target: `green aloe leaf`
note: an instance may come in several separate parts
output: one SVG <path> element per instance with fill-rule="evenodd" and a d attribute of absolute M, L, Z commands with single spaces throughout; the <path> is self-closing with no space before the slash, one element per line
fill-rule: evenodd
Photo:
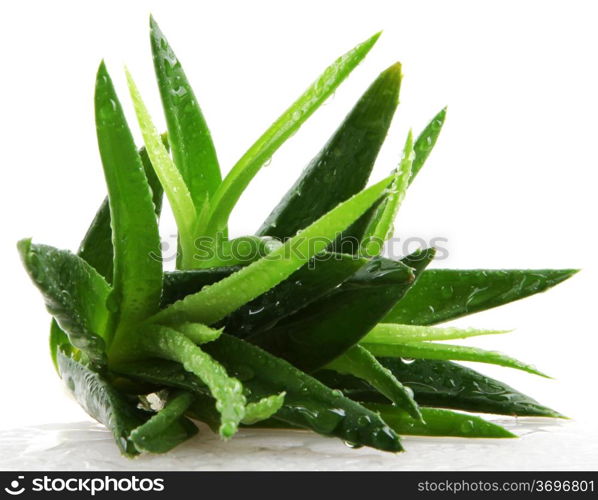
<path fill-rule="evenodd" d="M 131 96 L 144 141 L 149 157 L 170 204 L 176 221 L 183 255 L 182 260 L 184 267 L 190 267 L 195 250 L 194 242 L 197 213 L 190 193 L 184 179 L 171 158 L 155 126 L 130 73 L 127 70 L 127 79 Z"/>
<path fill-rule="evenodd" d="M 391 405 L 377 404 L 370 403 L 365 406 L 378 413 L 386 423 L 392 427 L 398 434 L 405 435 L 436 436 L 449 436 L 471 438 L 514 438 L 518 436 L 498 425 L 476 416 L 459 413 L 444 409 L 430 408 L 421 408 L 423 421 L 417 421 L 411 418 L 407 412 Z"/>
<path fill-rule="evenodd" d="M 329 294 L 281 321 L 273 328 L 250 337 L 249 340 L 270 352 L 287 360 L 301 369 L 310 372 L 320 368 L 338 357 L 362 339 L 401 298 L 414 282 L 417 273 L 434 258 L 434 250 L 418 252 L 420 270 L 415 270 L 403 263 L 381 258 L 373 259 L 348 280 Z"/>
<path fill-rule="evenodd" d="M 359 345 L 354 345 L 342 355 L 327 365 L 327 368 L 334 370 L 340 373 L 349 374 L 365 380 L 390 400 L 398 407 L 406 411 L 410 418 L 422 421 L 422 414 L 418 406 L 408 389 L 399 382 L 389 370 L 382 366 L 372 354 L 364 348 Z"/>
<path fill-rule="evenodd" d="M 225 228 L 232 209 L 244 190 L 263 165 L 267 162 L 281 145 L 291 136 L 336 89 L 367 54 L 379 37 L 378 33 L 339 58 L 323 72 L 321 76 L 289 107 L 249 149 L 234 166 L 230 172 L 225 178 L 212 199 L 209 223 L 203 234 L 212 235 Z"/>
<path fill-rule="evenodd" d="M 242 391 L 243 387 L 237 379 L 229 376 L 224 368 L 208 354 L 201 349 L 184 334 L 169 328 L 152 326 L 145 329 L 143 333 L 143 343 L 138 347 L 151 356 L 155 356 L 181 363 L 186 370 L 200 378 L 206 385 L 217 402 L 217 408 L 221 415 L 220 435 L 224 438 L 230 438 L 236 431 L 238 426 L 245 414 L 245 407 L 246 401 Z"/>
<path fill-rule="evenodd" d="M 198 322 L 210 325 L 222 319 L 237 309 L 283 281 L 312 258 L 326 248 L 336 233 L 349 225 L 374 203 L 384 191 L 390 180 L 385 179 L 340 204 L 300 233 L 265 257 L 245 267 L 228 277 L 212 285 L 169 306 L 154 317 L 153 321 L 165 324 L 188 322 Z"/>
<path fill-rule="evenodd" d="M 113 433 L 114 438 L 122 453 L 129 456 L 136 456 L 139 452 L 130 439 L 131 432 L 144 423 L 146 415 L 141 411 L 122 394 L 115 389 L 104 377 L 73 359 L 60 349 L 57 356 L 60 373 L 66 385 L 73 394 L 75 398 L 88 414 L 108 428 Z"/>
<path fill-rule="evenodd" d="M 42 294 L 48 311 L 54 318 L 62 331 L 66 332 L 71 344 L 85 353 L 89 358 L 95 368 L 100 368 L 106 365 L 105 344 L 105 334 L 109 313 L 106 305 L 110 292 L 110 287 L 102 277 L 88 264 L 82 259 L 67 251 L 59 250 L 49 246 L 32 244 L 30 239 L 19 241 L 18 247 L 23 263 L 29 275 Z M 56 332 L 59 344 L 65 340 Z"/>
<path fill-rule="evenodd" d="M 193 401 L 193 394 L 181 391 L 174 394 L 168 398 L 163 408 L 138 427 L 131 431 L 129 438 L 139 452 L 165 453 L 198 433 L 197 427 L 189 420 L 183 416 Z"/>
<path fill-rule="evenodd" d="M 447 321 L 470 314 L 499 306 L 544 291 L 574 275 L 578 271 L 569 269 L 559 270 L 461 270 L 435 269 L 424 272 L 416 284 L 401 302 L 396 305 L 382 321 L 386 323 L 393 323 L 423 325 L 431 325 Z"/>
<path fill-rule="evenodd" d="M 397 106 L 401 81 L 401 65 L 396 63 L 381 74 L 372 84 L 359 100 L 349 114 L 323 148 L 309 164 L 293 187 L 289 190 L 259 229 L 258 234 L 272 236 L 283 240 L 291 237 L 340 203 L 364 188 L 366 184 L 377 156 L 386 136 Z"/>
<path fill-rule="evenodd" d="M 384 197 L 381 203 L 377 209 L 363 235 L 362 253 L 366 256 L 373 256 L 380 255 L 383 249 L 383 243 L 392 236 L 394 229 L 394 222 L 399 208 L 405 196 L 407 188 L 412 174 L 412 164 L 414 160 L 414 148 L 412 134 L 410 130 L 403 151 L 403 157 L 398 168 L 395 173 L 388 193 Z"/>
<path fill-rule="evenodd" d="M 113 260 L 114 254 L 113 250 L 109 200 L 107 196 L 100 206 L 81 243 L 77 254 L 86 261 L 100 273 L 106 280 L 111 285 L 113 277 Z M 148 182 L 151 190 L 153 203 L 157 218 L 159 218 L 161 211 L 163 195 L 163 189 L 155 173 L 145 148 L 140 148 L 139 153 Z"/>
<path fill-rule="evenodd" d="M 397 357 L 405 359 L 429 359 L 452 360 L 470 361 L 494 364 L 521 370 L 533 374 L 548 378 L 549 377 L 532 366 L 521 362 L 496 351 L 488 351 L 474 347 L 445 344 L 440 344 L 429 342 L 411 342 L 407 343 L 388 343 L 384 344 L 370 343 L 363 343 L 362 345 L 376 356 L 389 357 Z"/>
<path fill-rule="evenodd" d="M 470 328 L 466 329 L 450 327 L 446 328 L 442 328 L 412 325 L 404 325 L 389 323 L 380 323 L 369 332 L 361 341 L 364 343 L 389 344 L 396 343 L 430 341 L 440 341 L 456 339 L 462 339 L 477 336 L 509 333 L 511 330 L 483 330 Z"/>
<path fill-rule="evenodd" d="M 416 400 L 423 405 L 450 408 L 476 412 L 523 416 L 562 417 L 559 413 L 542 405 L 528 396 L 497 380 L 481 374 L 470 368 L 448 361 L 420 359 L 408 362 L 397 358 L 380 358 L 381 363 L 393 372 L 395 376 L 414 391 Z"/>
<path fill-rule="evenodd" d="M 434 117 L 419 135 L 415 142 L 414 147 L 415 158 L 413 159 L 411 176 L 408 183 L 412 183 L 416 176 L 419 172 L 433 149 L 436 143 L 445 121 L 447 108 L 445 107 Z"/>
<path fill-rule="evenodd" d="M 143 320 L 158 309 L 162 286 L 162 270 L 160 241 L 156 214 L 151 192 L 141 161 L 106 67 L 103 62 L 99 68 L 96 81 L 95 104 L 97 138 L 109 195 L 110 214 L 114 252 L 114 265 L 113 290 L 110 300 L 115 310 L 115 325 L 124 331 L 135 322 Z M 109 330 L 107 341 L 111 343 L 113 332 Z"/>
<path fill-rule="evenodd" d="M 179 61 L 154 19 L 150 16 L 150 37 L 154 66 L 168 128 L 168 134 L 174 161 L 184 180 L 195 206 L 196 212 L 200 212 L 206 200 L 212 196 L 221 182 L 220 168 L 210 133 L 196 98 Z"/>

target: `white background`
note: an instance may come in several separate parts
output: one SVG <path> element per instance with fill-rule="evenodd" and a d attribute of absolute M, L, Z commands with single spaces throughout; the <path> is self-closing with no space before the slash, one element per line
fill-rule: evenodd
<path fill-rule="evenodd" d="M 92 96 L 95 72 L 102 57 L 106 59 L 135 132 L 139 136 L 124 83 L 123 65 L 128 64 L 157 122 L 164 127 L 150 55 L 147 22 L 152 11 L 182 61 L 211 129 L 223 169 L 227 171 L 237 158 L 334 58 L 380 29 L 385 32 L 368 57 L 335 94 L 274 157 L 249 188 L 231 219 L 234 234 L 254 231 L 374 77 L 397 59 L 403 63 L 404 76 L 399 110 L 373 176 L 379 180 L 396 165 L 407 130 L 412 126 L 416 134 L 442 106 L 449 104 L 447 123 L 435 150 L 407 197 L 396 222 L 397 236 L 447 237 L 450 257 L 436 265 L 444 267 L 533 268 L 583 268 L 583 272 L 548 293 L 459 321 L 463 325 L 492 328 L 517 328 L 510 336 L 480 338 L 470 344 L 501 350 L 536 365 L 556 378 L 549 381 L 507 369 L 478 365 L 479 370 L 498 377 L 582 423 L 594 421 L 598 406 L 595 395 L 597 338 L 596 323 L 596 201 L 598 86 L 596 13 L 592 2 L 362 1 L 241 2 L 117 1 L 95 2 L 3 2 L 0 13 L 2 55 L 0 93 L 3 242 L 2 333 L 0 342 L 1 428 L 85 419 L 83 412 L 65 396 L 49 360 L 47 345 L 48 318 L 40 297 L 21 267 L 14 244 L 19 238 L 33 236 L 35 241 L 75 250 L 105 192 L 94 129 Z M 173 223 L 166 221 L 163 236 L 173 233 Z"/>

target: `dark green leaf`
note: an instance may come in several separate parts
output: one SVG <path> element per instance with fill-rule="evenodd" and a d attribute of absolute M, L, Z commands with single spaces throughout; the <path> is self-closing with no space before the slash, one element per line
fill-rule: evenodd
<path fill-rule="evenodd" d="M 414 391 L 416 399 L 420 404 L 450 408 L 476 412 L 504 414 L 518 416 L 533 416 L 560 417 L 560 414 L 540 404 L 533 399 L 517 391 L 508 385 L 479 373 L 471 369 L 450 361 L 430 360 L 416 360 L 412 362 L 405 362 L 400 359 L 388 358 L 383 358 L 379 360 L 396 375 L 395 376 Z"/>
<path fill-rule="evenodd" d="M 186 183 L 198 213 L 200 212 L 205 201 L 211 197 L 221 182 L 221 175 L 215 149 L 206 122 L 180 63 L 154 19 L 150 18 L 150 37 L 155 70 L 166 119 L 173 158 Z"/>
<path fill-rule="evenodd" d="M 450 408 L 467 411 L 520 416 L 563 417 L 559 413 L 540 404 L 536 401 L 505 384 L 459 364 L 448 361 L 432 360 L 416 360 L 408 362 L 395 358 L 379 358 L 380 362 L 387 368 L 404 384 L 414 391 L 416 401 L 421 405 Z M 318 379 L 331 387 L 342 390 L 350 397 L 360 401 L 388 402 L 368 384 L 354 377 L 344 376 L 329 370 L 322 370 L 316 373 Z"/>
<path fill-rule="evenodd" d="M 33 245 L 30 240 L 23 240 L 17 245 L 25 267 L 31 278 L 43 295 L 47 308 L 62 330 L 68 334 L 70 343 L 85 353 L 97 368 L 105 365 L 105 342 L 102 337 L 105 333 L 108 316 L 106 304 L 110 291 L 109 285 L 93 268 L 82 259 L 69 252 L 42 245 Z M 58 343 L 62 337 L 56 333 Z"/>
<path fill-rule="evenodd" d="M 397 105 L 401 80 L 401 65 L 397 63 L 382 73 L 367 90 L 325 146 L 309 164 L 293 187 L 287 193 L 260 228 L 258 234 L 267 235 L 283 239 L 289 238 L 343 201 L 361 190 L 366 184 L 379 151 L 386 136 Z"/>
<path fill-rule="evenodd" d="M 383 320 L 383 322 L 422 325 L 432 325 L 502 305 L 543 291 L 567 279 L 577 272 L 576 270 L 462 270 L 435 269 L 425 271 L 403 300 L 399 302 Z"/>
<path fill-rule="evenodd" d="M 115 389 L 99 374 L 89 369 L 71 358 L 59 349 L 57 358 L 61 375 L 66 385 L 73 394 L 75 398 L 88 414 L 108 428 L 113 434 L 116 442 L 123 454 L 131 456 L 139 453 L 129 438 L 131 431 L 143 423 L 146 418 L 146 414 L 136 408 L 135 403 L 130 402 L 126 397 Z"/>
<path fill-rule="evenodd" d="M 291 315 L 272 329 L 249 337 L 250 341 L 283 358 L 305 371 L 312 371 L 320 368 L 342 354 L 367 334 L 407 291 L 415 279 L 413 269 L 402 263 L 376 257 L 352 277 L 328 295 Z M 426 251 L 418 265 L 423 266 L 433 258 L 434 251 Z"/>
<path fill-rule="evenodd" d="M 446 108 L 443 108 L 432 120 L 421 133 L 416 140 L 414 145 L 415 157 L 412 164 L 409 183 L 413 182 L 414 178 L 421 169 L 432 150 L 436 142 L 442 128 L 446 115 Z M 359 249 L 367 229 L 374 221 L 379 209 L 379 205 L 385 200 L 380 200 L 380 203 L 372 207 L 365 213 L 353 224 L 339 236 L 331 248 L 332 251 L 355 254 Z"/>
<path fill-rule="evenodd" d="M 213 284 L 229 276 L 240 269 L 239 265 L 231 267 L 220 267 L 208 269 L 188 270 L 180 270 L 164 273 L 163 292 L 161 306 L 165 307 L 178 301 L 189 295 L 199 292 L 206 286 Z"/>

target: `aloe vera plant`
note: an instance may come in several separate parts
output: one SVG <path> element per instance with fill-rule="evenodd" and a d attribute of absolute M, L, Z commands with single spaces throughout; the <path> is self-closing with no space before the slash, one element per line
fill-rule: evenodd
<path fill-rule="evenodd" d="M 394 63 L 374 80 L 329 140 L 324 145 L 254 235 L 230 238 L 227 223 L 238 198 L 263 165 L 356 68 L 378 39 L 378 33 L 335 60 L 223 176 L 207 124 L 180 62 L 154 19 L 150 20 L 150 42 L 167 128 L 161 135 L 130 73 L 126 76 L 144 145 L 136 145 L 105 63 L 98 68 L 95 92 L 95 114 L 98 145 L 108 193 L 76 254 L 24 239 L 17 244 L 26 270 L 43 295 L 51 319 L 50 350 L 60 376 L 85 410 L 111 430 L 122 454 L 164 453 L 198 433 L 194 420 L 203 421 L 227 440 L 242 426 L 309 429 L 350 443 L 395 452 L 403 450 L 399 434 L 498 438 L 515 437 L 497 424 L 450 409 L 524 416 L 561 417 L 558 413 L 506 385 L 453 362 L 461 360 L 496 364 L 543 376 L 536 368 L 503 354 L 444 342 L 480 335 L 501 334 L 506 331 L 438 327 L 434 325 L 539 293 L 570 277 L 576 270 L 427 270 L 436 253 L 431 247 L 395 260 L 382 256 L 384 242 L 392 236 L 394 220 L 408 189 L 434 147 L 446 118 L 445 107 L 416 138 L 409 132 L 400 161 L 387 177 L 365 187 L 397 108 L 402 77 L 401 64 Z M 163 270 L 158 225 L 163 194 L 171 206 L 178 228 L 179 251 L 176 271 Z M 151 394 L 162 404 L 149 405 Z"/>

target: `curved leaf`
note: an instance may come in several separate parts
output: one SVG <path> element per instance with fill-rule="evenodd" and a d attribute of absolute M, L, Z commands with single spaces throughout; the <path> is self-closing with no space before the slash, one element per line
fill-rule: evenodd
<path fill-rule="evenodd" d="M 349 374 L 367 381 L 373 387 L 395 404 L 399 408 L 403 409 L 410 418 L 422 421 L 422 414 L 417 404 L 414 400 L 409 390 L 398 381 L 391 372 L 381 365 L 371 353 L 359 345 L 354 345 L 342 355 L 327 365 L 327 369 L 332 369 L 340 373 Z"/>
<path fill-rule="evenodd" d="M 29 275 L 44 297 L 46 307 L 63 331 L 67 333 L 70 343 L 85 353 L 96 368 L 102 367 L 106 364 L 105 341 L 102 337 L 105 333 L 108 319 L 108 311 L 106 304 L 110 291 L 109 285 L 93 268 L 82 259 L 67 251 L 59 250 L 49 246 L 32 244 L 30 240 L 22 240 L 17 244 L 24 265 Z"/>
<path fill-rule="evenodd" d="M 138 347 L 148 354 L 181 363 L 185 369 L 200 378 L 210 390 L 211 393 L 217 401 L 217 408 L 221 415 L 220 435 L 224 438 L 230 438 L 236 432 L 238 425 L 245 415 L 245 407 L 246 401 L 242 391 L 242 385 L 238 380 L 229 376 L 224 368 L 208 354 L 201 349 L 182 333 L 166 327 L 147 327 L 144 331 L 144 343 Z"/>

